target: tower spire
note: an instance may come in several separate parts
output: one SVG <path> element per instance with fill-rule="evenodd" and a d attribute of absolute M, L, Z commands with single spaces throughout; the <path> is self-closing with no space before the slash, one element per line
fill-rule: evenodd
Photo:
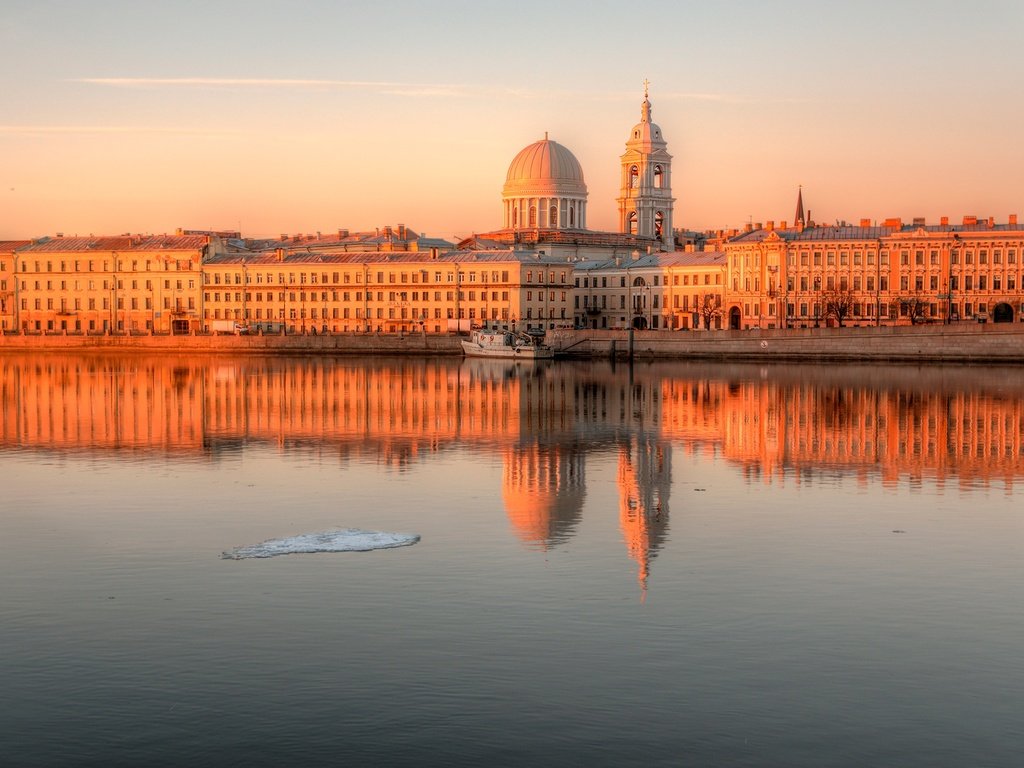
<path fill-rule="evenodd" d="M 798 188 L 798 196 L 795 215 L 794 222 L 799 228 L 805 224 L 805 216 L 804 207 L 802 199 L 802 184 Z"/>
<path fill-rule="evenodd" d="M 644 99 L 642 103 L 641 116 L 641 122 L 651 122 L 651 105 L 649 99 L 649 80 L 645 78 L 643 82 L 644 88 Z"/>

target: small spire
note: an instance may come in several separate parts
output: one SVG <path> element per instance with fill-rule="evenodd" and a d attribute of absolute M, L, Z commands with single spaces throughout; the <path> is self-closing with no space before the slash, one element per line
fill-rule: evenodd
<path fill-rule="evenodd" d="M 804 207 L 802 199 L 802 185 L 799 185 L 798 190 L 798 197 L 794 221 L 799 226 L 805 225 L 805 216 Z"/>
<path fill-rule="evenodd" d="M 643 82 L 644 86 L 644 98 L 641 111 L 641 122 L 651 122 L 651 105 L 649 99 L 649 80 L 645 78 Z"/>

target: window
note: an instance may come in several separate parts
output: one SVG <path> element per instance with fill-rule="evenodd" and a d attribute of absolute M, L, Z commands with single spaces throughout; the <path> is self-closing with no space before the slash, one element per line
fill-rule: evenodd
<path fill-rule="evenodd" d="M 662 167 L 659 165 L 655 165 L 654 170 L 654 187 L 657 189 L 661 189 L 663 186 L 663 176 L 664 176 Z"/>
<path fill-rule="evenodd" d="M 635 189 L 639 187 L 639 173 L 637 165 L 632 165 L 629 170 L 629 188 Z"/>

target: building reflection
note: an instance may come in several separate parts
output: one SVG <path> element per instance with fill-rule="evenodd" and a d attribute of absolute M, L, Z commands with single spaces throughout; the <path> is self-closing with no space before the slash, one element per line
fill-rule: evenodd
<path fill-rule="evenodd" d="M 462 359 L 353 361 L 327 358 L 190 358 L 165 355 L 0 355 L 0 449 L 31 449 L 63 452 L 130 451 L 214 461 L 245 446 L 262 445 L 277 451 L 311 451 L 342 462 L 371 461 L 402 472 L 428 456 L 461 449 L 501 461 L 502 501 L 513 533 L 527 546 L 544 550 L 567 543 L 578 531 L 583 515 L 588 463 L 599 456 L 615 460 L 618 523 L 626 553 L 635 561 L 641 591 L 646 590 L 653 561 L 667 540 L 674 454 L 708 453 L 733 466 L 750 483 L 811 483 L 822 473 L 846 473 L 865 483 L 1003 484 L 1009 490 L 1024 468 L 1024 387 L 1017 374 L 993 369 L 834 368 L 659 364 L 631 367 L 599 363 L 533 365 Z"/>

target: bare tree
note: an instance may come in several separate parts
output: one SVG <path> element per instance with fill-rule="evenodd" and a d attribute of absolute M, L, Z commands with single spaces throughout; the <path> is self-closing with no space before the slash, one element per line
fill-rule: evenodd
<path fill-rule="evenodd" d="M 821 293 L 823 312 L 825 317 L 833 317 L 839 327 L 843 327 L 845 319 L 852 314 L 856 298 L 854 293 L 848 289 L 841 288 L 837 289 L 828 289 Z"/>
<path fill-rule="evenodd" d="M 704 329 L 710 331 L 713 319 L 722 315 L 721 300 L 721 296 L 717 294 L 705 293 L 697 306 L 697 311 L 703 321 Z"/>
<path fill-rule="evenodd" d="M 911 323 L 916 325 L 925 322 L 928 314 L 929 303 L 925 299 L 918 295 L 909 295 L 905 296 L 898 296 L 893 299 L 891 303 L 893 313 L 902 316 L 908 317 Z"/>

